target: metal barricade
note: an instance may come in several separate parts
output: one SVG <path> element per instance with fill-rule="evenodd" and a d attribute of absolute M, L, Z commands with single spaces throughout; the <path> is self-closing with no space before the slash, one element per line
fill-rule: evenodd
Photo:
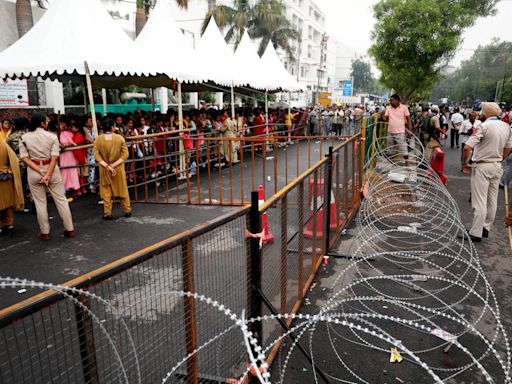
<path fill-rule="evenodd" d="M 358 210 L 363 169 L 360 160 L 363 154 L 360 135 L 356 135 L 322 153 L 321 160 L 304 171 L 260 206 L 253 192 L 251 204 L 133 254 L 69 282 L 62 287 L 28 282 L 24 284 L 49 290 L 0 312 L 0 383 L 102 383 L 119 382 L 140 383 L 159 382 L 170 375 L 169 382 L 186 383 L 224 382 L 228 378 L 239 377 L 246 372 L 247 360 L 245 347 L 229 316 L 196 297 L 183 293 L 190 292 L 209 298 L 238 314 L 245 312 L 248 319 L 271 313 L 297 313 L 329 249 Z M 261 327 L 255 323 L 250 324 L 262 346 L 272 343 L 283 327 L 292 324 L 290 319 L 286 324 L 266 323 Z M 272 232 L 274 238 L 260 250 L 256 239 L 246 236 L 262 230 Z M 269 364 L 275 358 L 280 342 L 268 354 Z M 266 214 L 268 226 L 260 227 L 260 216 Z M 2 285 L 6 290 L 19 285 L 6 283 L 2 278 Z M 211 140 L 217 146 L 223 140 Z"/>
<path fill-rule="evenodd" d="M 267 134 L 261 136 L 239 137 L 218 137 L 198 135 L 190 135 L 188 130 L 167 132 L 127 138 L 126 141 L 130 156 L 125 163 L 125 169 L 131 201 L 135 203 L 152 203 L 237 206 L 246 205 L 250 200 L 250 191 L 257 189 L 260 184 L 265 187 L 267 195 L 274 194 L 318 161 L 322 159 L 328 147 L 348 138 L 335 136 L 294 136 Z M 97 167 L 97 163 L 87 163 L 75 167 Z M 92 147 L 89 145 L 76 148 L 65 148 L 70 151 Z M 275 127 L 278 134 L 280 128 Z"/>

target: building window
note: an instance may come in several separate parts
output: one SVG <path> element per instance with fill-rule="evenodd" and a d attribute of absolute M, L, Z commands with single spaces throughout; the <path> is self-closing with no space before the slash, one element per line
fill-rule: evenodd
<path fill-rule="evenodd" d="M 312 26 L 309 26 L 308 29 L 308 38 L 309 40 L 313 40 L 313 30 Z"/>
<path fill-rule="evenodd" d="M 311 58 L 312 56 L 312 46 L 310 45 L 308 45 L 308 58 Z"/>
<path fill-rule="evenodd" d="M 313 8 L 311 7 L 309 7 L 309 16 L 312 16 L 313 14 Z"/>
<path fill-rule="evenodd" d="M 301 78 L 304 78 L 305 76 L 305 70 L 304 66 L 301 66 L 301 75 L 300 73 Z"/>

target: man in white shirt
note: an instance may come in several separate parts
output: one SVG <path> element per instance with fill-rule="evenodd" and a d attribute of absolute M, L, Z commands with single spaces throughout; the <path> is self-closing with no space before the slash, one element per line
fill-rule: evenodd
<path fill-rule="evenodd" d="M 464 121 L 464 117 L 460 113 L 458 108 L 455 108 L 454 112 L 451 117 L 450 120 L 451 118 L 452 125 L 450 131 L 450 145 L 453 150 L 455 144 L 458 149 L 459 147 L 459 132 Z"/>
<path fill-rule="evenodd" d="M 464 147 L 471 135 L 476 134 L 478 128 L 481 124 L 481 121 L 477 119 L 477 115 L 476 112 L 470 112 L 468 120 L 464 120 L 461 127 L 459 131 L 461 138 L 462 145 L 461 158 L 461 166 L 463 164 Z"/>
<path fill-rule="evenodd" d="M 335 111 L 334 118 L 334 123 L 336 134 L 337 136 L 341 136 L 342 132 L 342 130 L 345 114 L 341 106 L 338 106 L 337 110 Z"/>

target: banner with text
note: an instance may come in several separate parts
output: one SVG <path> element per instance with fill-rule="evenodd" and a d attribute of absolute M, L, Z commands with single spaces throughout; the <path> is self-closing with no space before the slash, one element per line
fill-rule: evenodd
<path fill-rule="evenodd" d="M 0 107 L 24 107 L 29 106 L 28 89 L 27 80 L 14 80 L 8 79 L 6 80 L 0 80 Z"/>
<path fill-rule="evenodd" d="M 352 96 L 352 80 L 347 80 L 345 81 L 344 81 L 342 90 L 343 92 L 343 96 Z"/>

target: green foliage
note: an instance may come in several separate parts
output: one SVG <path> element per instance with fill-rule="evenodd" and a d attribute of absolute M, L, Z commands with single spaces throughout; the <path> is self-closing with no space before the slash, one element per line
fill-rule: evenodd
<path fill-rule="evenodd" d="M 443 78 L 435 88 L 431 98 L 435 100 L 446 97 L 458 103 L 472 103 L 475 99 L 486 100 L 494 100 L 495 98 L 500 101 L 512 102 L 512 42 L 494 40 L 491 44 L 484 46 L 479 46 L 470 59 L 462 63 L 460 68 L 453 73 Z"/>
<path fill-rule="evenodd" d="M 280 48 L 286 51 L 290 58 L 293 60 L 293 51 L 290 44 L 290 40 L 297 40 L 299 36 L 298 32 L 293 29 L 289 21 L 286 17 L 286 9 L 282 0 L 259 0 L 253 5 L 251 0 L 233 0 L 233 6 L 223 5 L 217 5 L 210 10 L 206 15 L 202 27 L 203 34 L 212 16 L 221 30 L 227 29 L 225 36 L 226 42 L 235 44 L 236 49 L 245 31 L 247 31 L 252 39 L 259 39 L 260 43 L 258 53 L 262 56 L 269 42 L 273 42 L 274 48 Z"/>
<path fill-rule="evenodd" d="M 496 12 L 494 8 L 498 0 L 382 0 L 374 6 L 374 11 L 377 22 L 372 33 L 373 44 L 369 51 L 374 58 L 377 66 L 381 73 L 381 82 L 388 87 L 392 88 L 406 99 L 419 99 L 436 84 L 439 79 L 441 70 L 452 58 L 461 41 L 463 31 L 473 25 L 478 16 L 487 16 Z"/>
<path fill-rule="evenodd" d="M 210 91 L 206 91 L 202 92 L 199 92 L 198 96 L 200 100 L 204 100 L 206 103 L 211 104 L 215 103 L 215 93 Z"/>
<path fill-rule="evenodd" d="M 388 88 L 384 85 L 377 79 L 373 79 L 370 85 L 369 92 L 369 93 L 377 95 L 384 95 L 389 92 L 389 88 Z"/>
<path fill-rule="evenodd" d="M 352 68 L 351 75 L 354 81 L 354 91 L 357 93 L 370 92 L 374 82 L 373 76 L 371 72 L 371 65 L 367 62 L 360 59 L 352 60 Z"/>

